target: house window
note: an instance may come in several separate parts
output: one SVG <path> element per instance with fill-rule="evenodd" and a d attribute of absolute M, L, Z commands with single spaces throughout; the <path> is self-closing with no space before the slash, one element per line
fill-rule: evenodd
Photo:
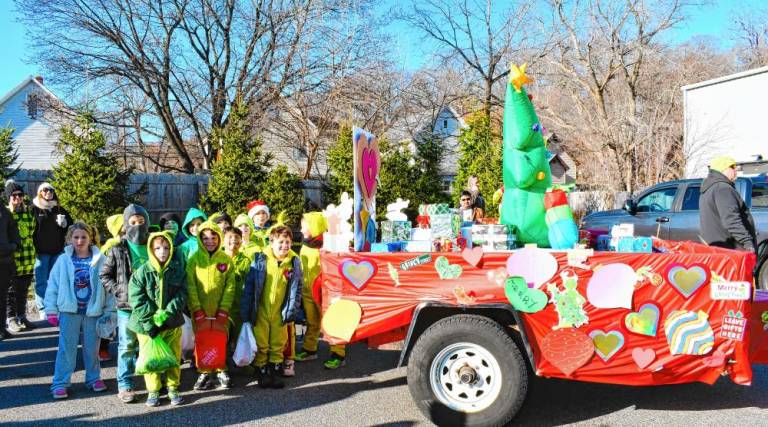
<path fill-rule="evenodd" d="M 454 181 L 455 178 L 452 176 L 442 177 L 442 189 L 445 193 L 449 193 L 450 194 L 452 190 L 452 185 Z"/>
<path fill-rule="evenodd" d="M 443 129 L 447 129 L 448 127 L 448 120 L 443 120 Z"/>
<path fill-rule="evenodd" d="M 37 119 L 38 109 L 38 97 L 35 93 L 30 93 L 27 97 L 27 113 L 29 118 L 33 119 Z"/>

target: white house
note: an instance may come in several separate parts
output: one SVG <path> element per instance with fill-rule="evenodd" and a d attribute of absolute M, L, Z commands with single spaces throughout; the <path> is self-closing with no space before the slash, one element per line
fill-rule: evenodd
<path fill-rule="evenodd" d="M 44 107 L 53 103 L 61 104 L 60 100 L 48 89 L 44 86 L 42 77 L 35 77 L 29 76 L 0 99 L 0 126 L 15 128 L 13 135 L 18 151 L 18 160 L 17 165 L 25 169 L 36 169 L 49 170 L 63 158 L 55 147 L 59 137 L 60 123 L 57 119 L 58 115 Z"/>
<path fill-rule="evenodd" d="M 686 159 L 685 176 L 689 178 L 706 176 L 709 159 L 719 155 L 729 155 L 739 162 L 749 162 L 760 156 L 768 159 L 768 123 L 765 112 L 766 95 L 768 95 L 768 67 L 763 67 L 682 87 L 684 102 L 684 152 Z"/>

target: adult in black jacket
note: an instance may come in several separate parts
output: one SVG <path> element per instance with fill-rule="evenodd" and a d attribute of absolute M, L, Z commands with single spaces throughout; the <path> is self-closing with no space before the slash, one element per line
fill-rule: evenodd
<path fill-rule="evenodd" d="M 34 270 L 35 282 L 36 305 L 41 315 L 40 320 L 46 320 L 43 308 L 43 303 L 49 275 L 58 257 L 63 251 L 67 229 L 73 222 L 68 212 L 60 206 L 53 186 L 49 183 L 45 182 L 38 187 L 37 194 L 33 200 L 31 209 L 35 219 L 35 228 L 33 234 L 33 238 L 36 254 Z"/>
<path fill-rule="evenodd" d="M 6 315 L 7 293 L 11 278 L 16 272 L 15 259 L 14 254 L 21 246 L 21 241 L 18 229 L 15 221 L 10 211 L 4 205 L 0 203 L 0 341 L 11 336 L 6 329 Z"/>
<path fill-rule="evenodd" d="M 118 353 L 117 374 L 118 396 L 121 401 L 128 403 L 135 401 L 133 378 L 139 347 L 136 333 L 128 327 L 132 309 L 129 300 L 129 284 L 132 272 L 148 261 L 147 242 L 148 237 L 149 219 L 147 211 L 139 205 L 132 204 L 125 208 L 123 213 L 125 234 L 119 243 L 110 250 L 102 267 L 99 276 L 102 284 L 107 292 L 115 296 L 117 305 L 118 327 Z"/>
<path fill-rule="evenodd" d="M 754 252 L 756 247 L 756 233 L 754 221 L 746 205 L 735 188 L 734 184 L 737 175 L 735 167 L 735 162 L 732 158 L 723 156 L 713 159 L 710 163 L 709 173 L 702 184 L 699 202 L 700 216 L 700 235 L 708 245 Z"/>

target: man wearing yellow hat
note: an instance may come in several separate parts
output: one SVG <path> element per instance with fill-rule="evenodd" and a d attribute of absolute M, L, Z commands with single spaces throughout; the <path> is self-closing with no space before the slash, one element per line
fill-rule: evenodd
<path fill-rule="evenodd" d="M 736 249 L 754 252 L 756 245 L 756 234 L 754 221 L 745 203 L 733 185 L 737 178 L 736 163 L 732 157 L 720 156 L 711 160 L 709 167 L 709 173 L 702 183 L 699 202 L 700 214 L 700 235 L 707 244 L 732 249 Z"/>

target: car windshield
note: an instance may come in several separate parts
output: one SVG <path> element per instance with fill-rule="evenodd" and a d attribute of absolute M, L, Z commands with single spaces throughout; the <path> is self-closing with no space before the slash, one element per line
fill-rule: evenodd
<path fill-rule="evenodd" d="M 660 189 L 647 194 L 641 198 L 639 200 L 637 204 L 637 212 L 666 212 L 670 210 L 676 194 L 677 187 L 670 187 L 668 188 Z"/>

